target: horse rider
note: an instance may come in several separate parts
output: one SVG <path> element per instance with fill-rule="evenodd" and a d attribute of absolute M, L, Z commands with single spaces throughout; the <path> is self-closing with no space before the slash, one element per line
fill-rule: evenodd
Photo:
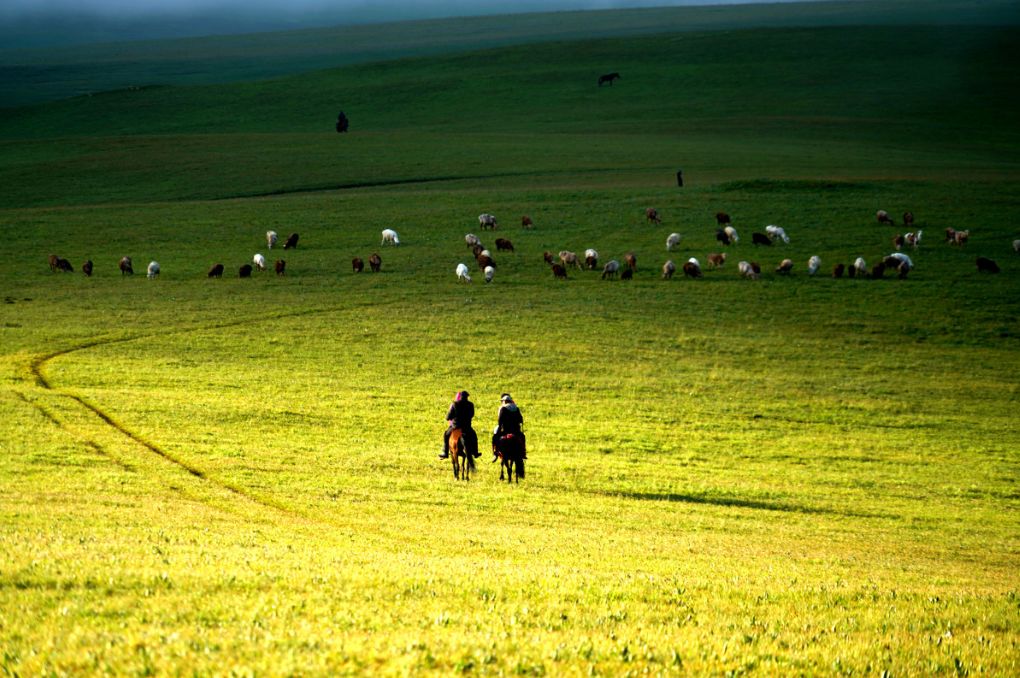
<path fill-rule="evenodd" d="M 460 428 L 464 439 L 466 452 L 476 458 L 480 456 L 478 452 L 477 435 L 472 426 L 472 421 L 474 414 L 474 404 L 468 399 L 470 394 L 466 391 L 459 391 L 451 404 L 446 416 L 448 427 L 444 434 L 443 452 L 438 456 L 441 460 L 449 457 L 449 437 L 454 429 Z"/>
<path fill-rule="evenodd" d="M 519 437 L 522 456 L 526 460 L 526 443 L 523 428 L 523 417 L 520 410 L 509 393 L 503 393 L 500 399 L 501 403 L 498 413 L 498 423 L 494 430 L 492 438 L 493 452 L 493 463 L 499 459 L 496 450 L 497 442 L 502 437 L 510 434 Z"/>

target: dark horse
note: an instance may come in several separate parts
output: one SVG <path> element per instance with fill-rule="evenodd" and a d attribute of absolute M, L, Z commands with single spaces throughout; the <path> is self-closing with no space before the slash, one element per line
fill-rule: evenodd
<path fill-rule="evenodd" d="M 475 470 L 475 464 L 473 456 L 467 452 L 463 432 L 460 428 L 456 428 L 450 433 L 449 440 L 449 450 L 455 478 L 469 481 L 469 473 Z"/>
<path fill-rule="evenodd" d="M 606 74 L 599 76 L 598 81 L 598 86 L 601 87 L 604 83 L 608 82 L 612 86 L 614 80 L 618 79 L 622 76 L 617 72 Z"/>
<path fill-rule="evenodd" d="M 506 472 L 506 479 L 508 483 L 517 482 L 525 476 L 525 463 L 520 438 L 514 434 L 507 434 L 496 439 L 496 452 L 501 460 L 500 480 L 504 480 L 504 469 Z M 516 471 L 516 478 L 513 476 Z"/>

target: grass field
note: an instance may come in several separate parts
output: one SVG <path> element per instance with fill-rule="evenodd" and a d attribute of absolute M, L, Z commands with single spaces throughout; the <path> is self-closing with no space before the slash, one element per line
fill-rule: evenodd
<path fill-rule="evenodd" d="M 778 28 L 780 14 L 755 26 L 501 47 L 490 51 L 423 56 L 219 85 L 169 84 L 0 110 L 0 665 L 4 675 L 679 674 L 1016 675 L 1020 670 L 1020 379 L 1020 254 L 1020 130 L 1015 69 L 1018 29 L 1011 21 L 940 22 L 923 11 L 899 27 L 857 25 Z M 481 439 L 495 422 L 499 393 L 511 391 L 523 408 L 530 447 L 527 477 L 517 486 L 500 484 L 486 454 L 470 483 L 455 481 L 448 463 L 437 460 L 448 402 L 460 388 L 472 392 Z M 875 210 L 913 211 L 924 234 L 908 279 L 835 280 L 826 273 L 836 262 L 879 261 L 902 228 L 877 224 Z M 578 270 L 554 281 L 541 253 L 589 247 L 608 259 L 635 252 L 639 269 L 629 283 Z M 698 280 L 661 280 L 661 263 L 717 251 L 714 213 L 728 211 L 741 235 L 723 267 Z M 512 238 L 516 252 L 498 254 L 494 283 L 457 284 L 453 267 L 472 260 L 462 237 Z M 255 252 L 287 260 L 287 275 L 236 276 Z M 159 280 L 121 276 L 115 264 L 123 255 L 162 264 Z M 48 254 L 97 264 L 93 277 L 49 272 Z M 771 222 L 786 227 L 791 243 L 755 249 L 749 236 Z M 302 235 L 294 251 L 266 251 L 267 229 Z M 353 274 L 349 261 L 381 253 L 382 272 Z M 740 259 L 761 261 L 761 281 L 736 276 Z M 963 248 L 941 242 L 946 227 L 972 230 Z M 352 133 L 337 136 L 330 126 L 341 107 L 352 118 Z M 498 215 L 497 233 L 478 233 L 480 212 Z M 976 256 L 995 258 L 1000 274 L 978 274 Z M 398 229 L 401 246 L 380 247 L 379 231 Z M 608 69 L 624 75 L 611 89 L 594 83 Z M 678 251 L 666 253 L 664 239 L 674 230 L 684 236 Z M 805 262 L 817 253 L 825 274 L 808 277 Z M 790 278 L 773 273 L 785 256 L 796 262 Z M 215 261 L 227 265 L 222 281 L 205 277 Z M 659 208 L 662 225 L 645 223 L 647 206 Z"/>

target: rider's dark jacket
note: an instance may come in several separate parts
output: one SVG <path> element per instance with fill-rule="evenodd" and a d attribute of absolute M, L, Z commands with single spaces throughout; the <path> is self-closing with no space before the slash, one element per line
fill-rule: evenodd
<path fill-rule="evenodd" d="M 452 428 L 472 429 L 472 421 L 474 414 L 474 404 L 465 398 L 453 402 L 450 407 L 447 414 L 446 419 L 451 422 Z"/>

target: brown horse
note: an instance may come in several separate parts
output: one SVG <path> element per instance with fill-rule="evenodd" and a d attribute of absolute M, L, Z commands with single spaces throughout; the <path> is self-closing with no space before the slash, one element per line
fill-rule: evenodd
<path fill-rule="evenodd" d="M 507 483 L 517 482 L 525 476 L 525 466 L 523 452 L 520 439 L 515 434 L 509 434 L 496 439 L 496 452 L 501 461 L 500 480 L 504 480 L 504 470 L 506 474 Z"/>
<path fill-rule="evenodd" d="M 463 432 L 460 428 L 456 428 L 450 433 L 449 440 L 449 450 L 455 478 L 469 481 L 469 474 L 475 470 L 475 464 L 473 456 L 467 452 Z"/>

